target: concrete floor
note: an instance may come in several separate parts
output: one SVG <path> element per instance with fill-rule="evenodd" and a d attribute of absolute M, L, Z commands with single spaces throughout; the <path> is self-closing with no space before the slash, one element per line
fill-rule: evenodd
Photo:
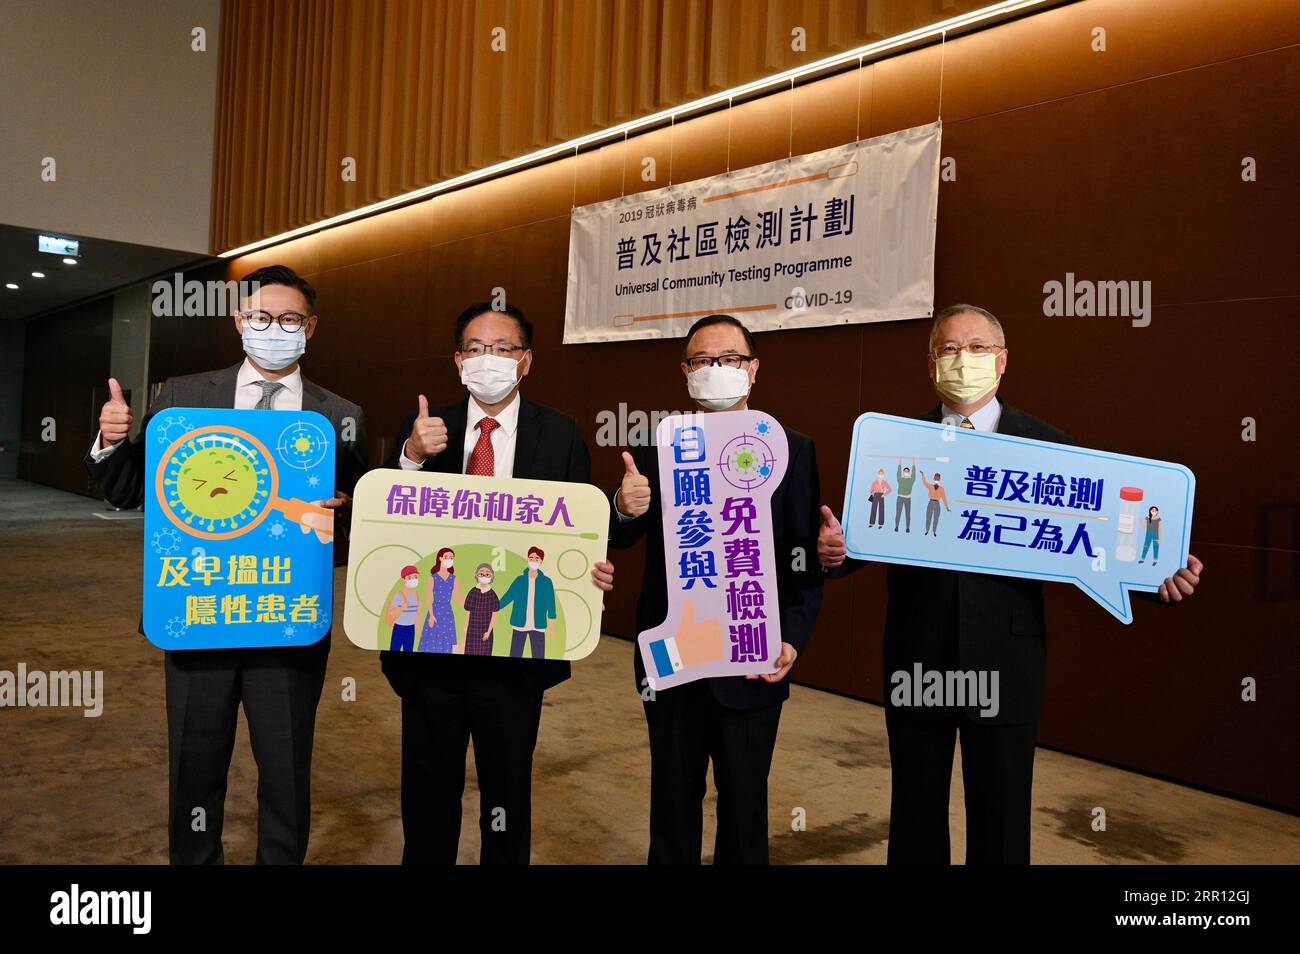
<path fill-rule="evenodd" d="M 161 863 L 166 861 L 167 747 L 161 653 L 138 634 L 141 515 L 113 513 L 96 501 L 20 482 L 0 480 L 0 608 L 0 669 L 104 670 L 105 709 L 97 720 L 69 708 L 0 709 L 0 863 Z M 1036 761 L 1033 862 L 1227 864 L 1300 862 L 1300 818 L 1042 749 Z M 575 677 L 547 694 L 535 769 L 533 860 L 538 863 L 641 863 L 646 853 L 649 767 L 643 716 L 630 682 L 632 644 L 608 636 L 592 656 L 574 665 Z M 883 863 L 888 833 L 889 763 L 882 709 L 797 685 L 785 708 L 769 789 L 774 863 Z M 318 719 L 314 773 L 314 827 L 308 861 L 319 863 L 393 863 L 400 859 L 399 777 L 400 711 L 373 654 L 356 648 L 336 632 Z M 229 862 L 251 862 L 255 847 L 256 773 L 241 722 L 227 801 L 225 844 Z M 477 796 L 470 767 L 460 860 L 477 861 Z M 964 837 L 959 758 L 954 766 L 952 823 L 954 860 L 961 861 Z M 66 624 L 67 604 L 52 608 L 61 581 L 72 580 L 85 599 Z M 341 684 L 350 675 L 357 682 L 357 701 L 342 702 Z M 1092 831 L 1092 810 L 1106 807 L 1107 832 Z M 336 618 L 342 618 L 343 568 L 338 569 Z M 706 844 L 712 844 L 712 795 L 706 804 Z M 792 831 L 793 812 L 803 808 L 807 830 Z"/>

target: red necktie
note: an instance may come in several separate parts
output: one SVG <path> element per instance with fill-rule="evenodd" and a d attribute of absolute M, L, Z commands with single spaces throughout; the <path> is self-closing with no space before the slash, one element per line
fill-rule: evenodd
<path fill-rule="evenodd" d="M 493 477 L 494 473 L 494 455 L 491 437 L 492 432 L 500 425 L 494 417 L 484 417 L 479 421 L 477 426 L 480 431 L 479 438 L 469 458 L 466 470 L 466 474 Z"/>

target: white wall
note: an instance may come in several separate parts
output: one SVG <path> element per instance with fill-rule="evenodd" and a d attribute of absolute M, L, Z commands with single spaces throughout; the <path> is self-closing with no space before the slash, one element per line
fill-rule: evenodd
<path fill-rule="evenodd" d="M 217 85 L 220 0 L 0 0 L 0 183 L 0 219 L 2 223 L 200 253 L 208 253 L 213 141 Z M 191 51 L 191 29 L 205 27 L 207 52 Z M 56 158 L 57 182 L 41 181 L 42 158 Z"/>

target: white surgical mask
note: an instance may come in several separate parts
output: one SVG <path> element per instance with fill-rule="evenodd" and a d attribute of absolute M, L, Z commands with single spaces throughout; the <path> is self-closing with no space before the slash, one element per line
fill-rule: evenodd
<path fill-rule="evenodd" d="M 999 378 L 997 367 L 998 352 L 976 356 L 960 350 L 956 355 L 939 357 L 935 360 L 936 372 L 935 387 L 940 396 L 951 404 L 966 405 L 973 403 L 987 394 L 998 384 Z"/>
<path fill-rule="evenodd" d="M 480 585 L 490 585 L 492 581 L 492 577 L 485 577 L 481 576 L 476 578 Z"/>
<path fill-rule="evenodd" d="M 750 378 L 747 370 L 713 365 L 689 373 L 687 377 L 688 391 L 691 398 L 707 409 L 717 411 L 729 409 L 745 398 L 750 392 Z"/>
<path fill-rule="evenodd" d="M 445 559 L 441 561 L 441 567 L 448 570 L 452 569 L 454 565 L 454 561 L 450 559 Z"/>
<path fill-rule="evenodd" d="M 500 401 L 513 390 L 518 381 L 518 361 L 490 354 L 462 359 L 461 382 L 473 395 L 485 404 L 494 404 Z"/>
<path fill-rule="evenodd" d="M 281 328 L 278 322 L 272 322 L 268 328 L 259 331 L 251 328 L 249 322 L 245 321 L 243 326 L 242 337 L 244 351 L 261 367 L 267 370 L 276 371 L 289 366 L 301 358 L 305 351 L 306 343 L 305 327 L 295 332 L 288 332 Z"/>
<path fill-rule="evenodd" d="M 536 560 L 528 560 L 528 566 L 530 570 L 535 571 L 539 570 L 541 566 L 540 561 Z"/>
<path fill-rule="evenodd" d="M 418 587 L 419 579 L 417 578 L 404 581 L 405 588 L 413 588 Z"/>

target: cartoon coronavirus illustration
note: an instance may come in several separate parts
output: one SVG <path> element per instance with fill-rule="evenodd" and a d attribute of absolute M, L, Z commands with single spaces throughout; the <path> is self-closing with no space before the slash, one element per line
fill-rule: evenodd
<path fill-rule="evenodd" d="M 297 421 L 282 431 L 276 444 L 276 451 L 280 458 L 289 466 L 305 470 L 311 469 L 324 460 L 330 441 L 321 428 L 308 421 Z"/>
<path fill-rule="evenodd" d="M 211 434 L 207 439 L 187 441 L 168 460 L 164 481 L 166 506 L 187 525 L 197 526 L 210 532 L 235 530 L 264 510 L 269 493 L 269 470 L 258 458 L 256 451 L 232 437 Z"/>
<path fill-rule="evenodd" d="M 178 415 L 165 415 L 158 428 L 158 441 L 163 444 L 171 443 L 177 437 L 189 430 L 190 426 L 184 416 Z"/>
<path fill-rule="evenodd" d="M 183 539 L 178 532 L 170 527 L 165 527 L 152 535 L 151 542 L 156 553 L 163 556 L 171 555 L 179 549 Z"/>
<path fill-rule="evenodd" d="M 743 434 L 727 442 L 718 461 L 721 473 L 728 483 L 743 490 L 752 491 L 763 484 L 772 475 L 775 458 L 768 444 L 760 438 Z"/>

